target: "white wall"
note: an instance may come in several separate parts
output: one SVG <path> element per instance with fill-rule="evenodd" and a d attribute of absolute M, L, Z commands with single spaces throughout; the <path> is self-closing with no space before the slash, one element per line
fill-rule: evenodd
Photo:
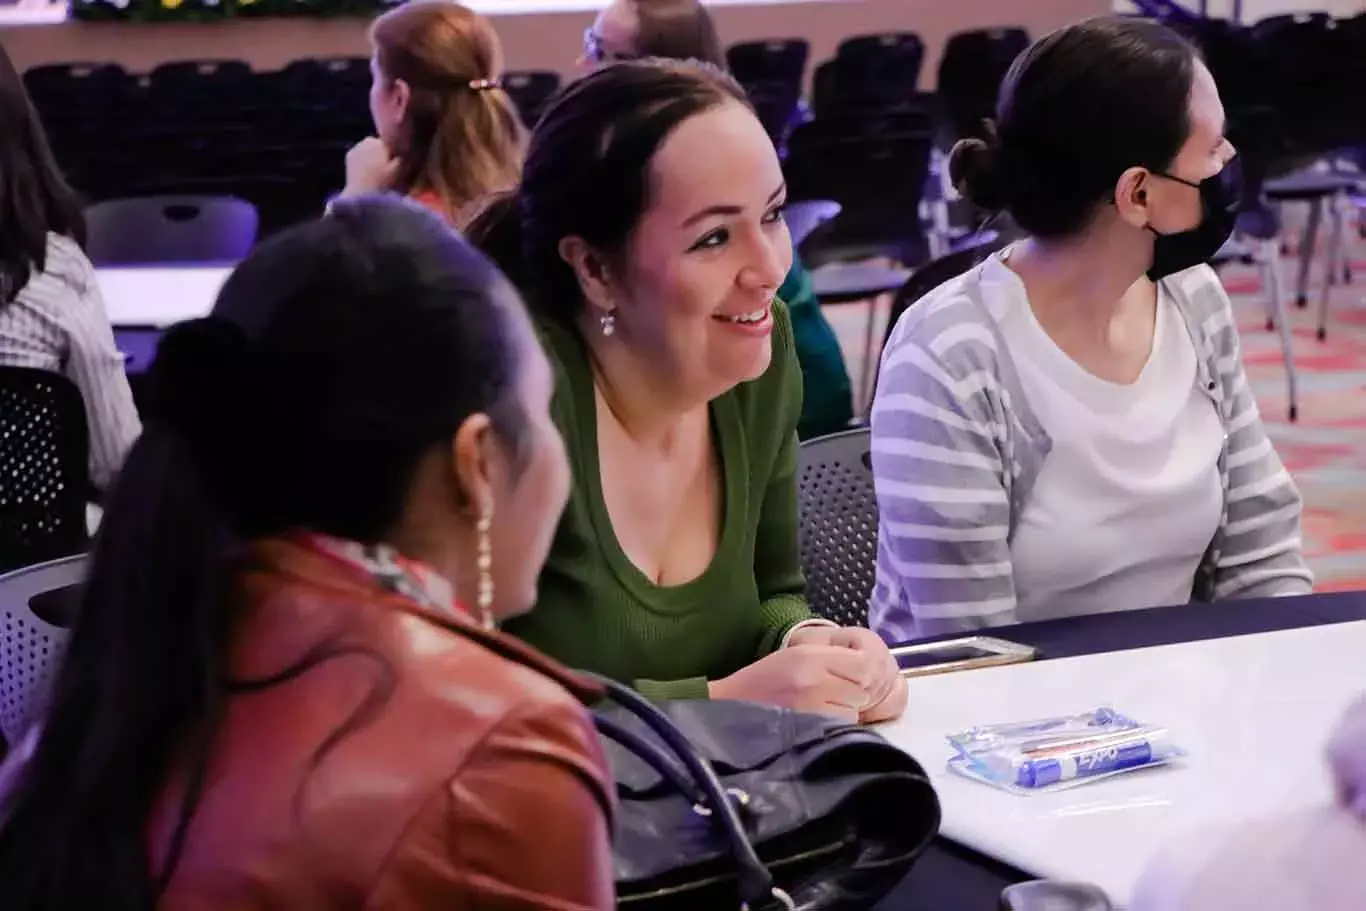
<path fill-rule="evenodd" d="M 1338 17 L 1348 17 L 1366 11 L 1366 0 L 1242 0 L 1242 22 L 1252 23 L 1271 15 L 1286 13 L 1324 11 L 1329 12 Z M 1231 15 L 1234 4 L 1233 0 L 1208 0 L 1209 15 L 1225 18 Z M 1130 11 L 1135 7 L 1127 0 L 1115 0 L 1114 7 L 1117 11 Z M 1189 8 L 1197 8 L 1199 0 L 1179 0 Z"/>

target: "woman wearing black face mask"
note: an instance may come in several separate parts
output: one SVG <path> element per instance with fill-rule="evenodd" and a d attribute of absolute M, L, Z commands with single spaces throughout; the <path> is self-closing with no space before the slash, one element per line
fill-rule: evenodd
<path fill-rule="evenodd" d="M 1067 27 L 1040 40 L 1016 61 L 1003 87 L 992 141 L 961 141 L 950 159 L 955 184 L 984 210 L 1007 211 L 1029 236 L 918 302 L 897 325 L 884 354 L 871 428 L 881 521 L 878 578 L 871 606 L 872 624 L 891 640 L 1014 622 L 1210 599 L 1305 593 L 1312 581 L 1300 553 L 1300 496 L 1266 437 L 1241 366 L 1238 338 L 1227 296 L 1206 261 L 1229 238 L 1238 197 L 1235 152 L 1224 137 L 1224 113 L 1213 79 L 1193 48 L 1175 33 L 1149 21 L 1107 16 Z"/>

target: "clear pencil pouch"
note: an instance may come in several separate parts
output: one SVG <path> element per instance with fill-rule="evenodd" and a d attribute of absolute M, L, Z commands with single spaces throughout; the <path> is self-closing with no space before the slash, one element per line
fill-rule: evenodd
<path fill-rule="evenodd" d="M 952 771 L 1014 793 L 1033 793 L 1061 789 L 1136 770 L 1166 764 L 1184 755 L 1167 730 L 1135 721 L 1107 707 L 1084 713 L 1025 722 L 980 726 L 947 737 L 956 754 L 948 763 Z"/>

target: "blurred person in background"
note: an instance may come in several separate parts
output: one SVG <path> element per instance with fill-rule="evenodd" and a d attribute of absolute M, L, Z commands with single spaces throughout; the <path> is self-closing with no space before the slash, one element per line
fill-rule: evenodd
<path fill-rule="evenodd" d="M 501 44 L 490 20 L 450 0 L 415 0 L 381 15 L 371 27 L 372 61 L 371 115 L 377 134 L 360 142 L 347 154 L 344 197 L 386 190 L 408 195 L 438 212 L 457 228 L 463 224 L 466 208 L 487 194 L 515 186 L 521 170 L 526 133 L 511 97 L 500 87 L 503 67 Z"/>
<path fill-rule="evenodd" d="M 85 404 L 90 443 L 89 468 L 93 486 L 106 489 L 142 428 L 125 372 L 124 356 L 117 348 L 92 264 L 83 251 L 85 222 L 80 201 L 58 167 L 37 114 L 20 77 L 4 49 L 0 45 L 0 365 L 50 370 L 74 381 Z"/>

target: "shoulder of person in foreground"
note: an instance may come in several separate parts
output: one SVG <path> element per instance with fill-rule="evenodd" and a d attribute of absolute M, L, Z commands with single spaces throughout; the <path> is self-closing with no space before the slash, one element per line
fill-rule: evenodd
<path fill-rule="evenodd" d="M 1159 853 L 1138 881 L 1130 911 L 1320 911 L 1366 908 L 1366 818 L 1366 699 L 1359 699 L 1345 714 L 1328 743 L 1327 756 L 1336 787 L 1337 803 L 1266 816 L 1234 826 L 1208 827 L 1179 836 Z"/>
<path fill-rule="evenodd" d="M 971 273 L 946 282 L 914 305 L 899 320 L 884 351 L 871 417 L 873 470 L 879 510 L 879 552 L 876 581 L 870 607 L 870 624 L 886 638 L 897 640 L 1009 622 L 1016 605 L 1008 543 L 1010 508 L 1006 490 L 1007 463 L 1003 446 L 1011 406 L 1002 381 L 1003 357 L 993 315 L 998 302 L 984 297 L 986 285 Z"/>
<path fill-rule="evenodd" d="M 524 685 L 526 694 L 495 722 L 450 777 L 431 795 L 391 852 L 365 907 L 380 909 L 435 907 L 597 911 L 614 907 L 611 831 L 614 787 L 603 748 L 582 699 L 589 688 L 586 684 L 573 694 L 562 682 L 573 677 L 542 657 L 531 666 L 509 667 L 509 685 Z M 516 652 L 530 651 L 519 643 L 504 644 Z"/>
<path fill-rule="evenodd" d="M 1221 386 L 1226 405 L 1227 461 L 1228 470 L 1227 511 L 1216 570 L 1214 597 L 1224 599 L 1306 594 L 1311 591 L 1313 578 L 1303 559 L 1301 530 L 1302 498 L 1268 435 L 1244 369 L 1240 341 L 1232 304 L 1216 272 L 1205 264 L 1172 276 L 1170 287 L 1179 295 L 1179 303 L 1201 337 L 1207 338 L 1212 351 L 1201 353 L 1214 361 L 1210 365 Z"/>

